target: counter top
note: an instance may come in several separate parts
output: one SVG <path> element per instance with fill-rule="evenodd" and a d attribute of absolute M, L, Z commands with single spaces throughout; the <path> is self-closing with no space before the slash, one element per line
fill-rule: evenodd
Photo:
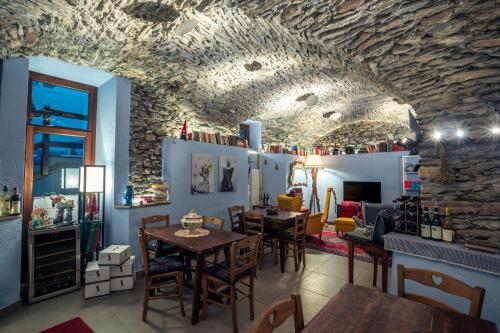
<path fill-rule="evenodd" d="M 22 217 L 22 215 L 20 214 L 16 215 L 4 216 L 0 216 L 0 221 L 5 221 L 17 219 Z"/>
<path fill-rule="evenodd" d="M 168 201 L 164 202 L 159 202 L 147 204 L 139 205 L 128 206 L 124 205 L 114 205 L 114 208 L 117 209 L 129 209 L 144 208 L 156 206 L 167 205 L 168 205 L 171 203 Z"/>
<path fill-rule="evenodd" d="M 397 233 L 390 233 L 384 236 L 384 246 L 386 250 L 393 251 L 444 262 L 461 266 L 468 268 L 490 273 L 500 276 L 500 255 L 482 252 L 466 249 L 463 244 L 456 243 L 452 244 L 423 239 L 417 236 Z"/>

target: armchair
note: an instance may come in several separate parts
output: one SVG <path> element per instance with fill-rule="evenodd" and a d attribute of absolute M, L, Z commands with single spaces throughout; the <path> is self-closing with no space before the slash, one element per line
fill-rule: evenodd
<path fill-rule="evenodd" d="M 319 233 L 321 239 L 323 229 L 325 222 L 325 221 L 322 217 L 323 213 L 319 212 L 320 213 L 316 213 L 309 215 L 308 221 L 306 229 L 306 235 L 318 234 Z"/>
<path fill-rule="evenodd" d="M 277 196 L 278 206 L 285 208 L 292 212 L 301 212 L 302 204 L 302 198 L 300 197 L 292 197 L 288 196 L 285 194 L 281 194 Z"/>

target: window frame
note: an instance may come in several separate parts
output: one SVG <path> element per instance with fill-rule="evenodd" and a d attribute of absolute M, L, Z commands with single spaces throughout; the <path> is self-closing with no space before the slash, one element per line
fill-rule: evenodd
<path fill-rule="evenodd" d="M 23 198 L 24 202 L 23 213 L 23 221 L 26 226 L 31 218 L 33 202 L 32 194 L 33 188 L 33 166 L 34 144 L 34 133 L 55 134 L 80 137 L 84 138 L 84 163 L 92 166 L 95 162 L 95 143 L 96 121 L 97 99 L 97 87 L 91 86 L 39 73 L 30 71 L 29 74 L 27 103 L 26 124 L 25 164 L 24 175 L 24 189 Z M 66 128 L 54 126 L 31 125 L 31 112 L 32 82 L 33 80 L 77 90 L 84 91 L 89 94 L 88 107 L 88 130 L 83 130 Z"/>

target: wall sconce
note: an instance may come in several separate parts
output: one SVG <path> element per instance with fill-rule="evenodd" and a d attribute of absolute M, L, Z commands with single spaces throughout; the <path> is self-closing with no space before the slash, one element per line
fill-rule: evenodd
<path fill-rule="evenodd" d="M 491 130 L 492 134 L 497 135 L 499 135 L 500 133 L 500 127 L 496 126 L 492 127 Z"/>

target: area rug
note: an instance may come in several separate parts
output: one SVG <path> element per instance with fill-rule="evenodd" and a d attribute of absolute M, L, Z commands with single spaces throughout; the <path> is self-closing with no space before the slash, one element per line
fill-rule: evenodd
<path fill-rule="evenodd" d="M 342 256 L 348 256 L 348 244 L 346 240 L 341 237 L 338 237 L 335 231 L 328 230 L 324 230 L 320 239 L 318 234 L 307 236 L 306 241 L 306 247 L 324 252 L 330 253 Z M 354 251 L 354 255 L 355 259 L 367 262 L 373 262 L 372 257 L 366 252 L 360 248 L 355 247 Z"/>
<path fill-rule="evenodd" d="M 39 333 L 95 333 L 80 317 L 77 317 L 72 319 L 45 330 Z"/>

